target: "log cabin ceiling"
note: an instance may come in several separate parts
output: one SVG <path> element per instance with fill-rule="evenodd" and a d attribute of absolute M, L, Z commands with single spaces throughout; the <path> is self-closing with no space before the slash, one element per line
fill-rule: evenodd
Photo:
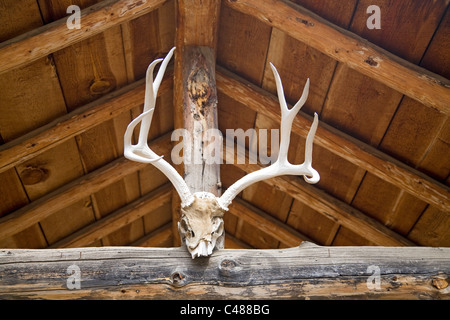
<path fill-rule="evenodd" d="M 278 129 L 280 113 L 270 61 L 276 66 L 282 78 L 288 103 L 296 103 L 307 77 L 312 80 L 308 101 L 294 122 L 289 155 L 291 163 L 302 163 L 305 139 L 314 112 L 319 113 L 320 123 L 314 143 L 313 166 L 322 175 L 318 185 L 306 185 L 301 177 L 284 176 L 258 183 L 244 190 L 225 214 L 226 248 L 282 248 L 296 246 L 305 240 L 328 246 L 450 246 L 450 123 L 448 116 L 450 109 L 450 23 L 449 0 L 424 1 L 354 0 L 294 0 L 290 1 L 222 0 L 217 28 L 216 67 L 219 127 L 224 134 L 226 129 Z M 165 55 L 176 42 L 176 3 L 172 0 L 103 0 L 0 0 L 0 238 L 0 248 L 53 248 L 95 246 L 124 246 L 172 247 L 178 245 L 177 227 L 178 196 L 166 178 L 153 166 L 129 161 L 123 158 L 123 135 L 129 122 L 142 112 L 145 70 L 150 62 Z M 160 89 L 149 142 L 155 151 L 169 160 L 177 115 L 173 109 L 174 72 L 168 71 Z M 245 174 L 263 166 L 246 162 L 242 164 L 223 164 L 220 169 L 223 190 Z M 82 32 L 68 29 L 66 8 L 74 3 L 82 9 Z M 381 8 L 381 29 L 369 29 L 366 24 L 370 4 Z M 246 142 L 247 148 L 255 148 L 257 138 Z"/>

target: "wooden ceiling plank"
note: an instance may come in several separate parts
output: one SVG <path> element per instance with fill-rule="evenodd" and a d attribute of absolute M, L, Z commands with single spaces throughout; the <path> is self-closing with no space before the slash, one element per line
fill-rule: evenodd
<path fill-rule="evenodd" d="M 5 171 L 46 151 L 106 121 L 113 119 L 119 115 L 128 111 L 135 107 L 143 104 L 145 86 L 143 81 L 138 81 L 123 88 L 119 89 L 58 118 L 51 122 L 19 138 L 0 146 L 0 172 Z M 173 83 L 172 79 L 169 74 L 163 81 L 159 90 L 161 94 L 165 93 L 172 87 Z"/>
<path fill-rule="evenodd" d="M 232 0 L 225 0 L 225 4 L 236 10 L 257 18 L 320 51 L 340 62 L 420 102 L 429 107 L 444 113 L 450 114 L 450 84 L 448 80 L 400 58 L 348 31 L 338 27 L 317 16 L 309 11 L 295 4 L 286 1 Z"/>
<path fill-rule="evenodd" d="M 0 73 L 8 71 L 30 63 L 73 44 L 87 39 L 112 27 L 138 17 L 156 9 L 163 5 L 168 0 L 151 0 L 147 1 L 135 0 L 105 0 L 88 8 L 81 10 L 81 29 L 69 29 L 66 24 L 67 20 L 66 17 L 6 41 L 0 44 L 0 61 L 3 61 L 0 67 Z"/>
<path fill-rule="evenodd" d="M 308 78 L 310 79 L 310 88 L 307 101 L 301 109 L 311 115 L 317 112 L 320 116 L 337 63 L 336 61 L 319 51 L 275 28 L 273 28 L 265 67 L 262 88 L 274 94 L 277 92 L 274 75 L 269 65 L 270 61 L 277 69 L 283 82 L 283 86 L 287 102 L 294 104 L 297 102 L 303 86 Z"/>
<path fill-rule="evenodd" d="M 12 71 L 3 73 L 0 78 L 0 133 L 3 141 L 10 141 L 66 113 L 64 101 L 53 59 L 49 57 L 44 57 L 25 67 L 18 68 Z M 39 197 L 46 192 L 64 183 L 66 175 L 59 170 L 57 161 L 53 161 L 57 153 L 65 161 L 75 166 L 67 170 L 67 179 L 78 177 L 83 172 L 78 170 L 80 163 L 78 157 L 73 157 L 77 152 L 75 143 L 67 141 L 65 153 L 61 154 L 57 151 L 51 151 L 39 159 L 22 167 L 12 168 L 4 172 L 1 177 L 6 180 L 1 181 L 2 186 L 9 189 L 0 195 L 2 213 L 7 213 Z M 28 30 L 42 25 L 39 8 L 35 1 L 19 1 L 13 4 L 1 3 L 1 15 L 0 38 L 5 39 L 15 35 L 22 31 Z M 16 245 L 34 248 L 48 245 L 40 225 L 34 224 L 18 235 L 9 239 L 3 245 Z M 5 181 L 10 184 L 4 185 Z M 21 10 L 16 10 L 21 6 Z"/>
<path fill-rule="evenodd" d="M 122 157 L 88 174 L 83 176 L 23 207 L 4 217 L 0 218 L 0 239 L 7 238 L 47 217 L 56 212 L 102 189 L 145 167 L 147 164 L 131 162 Z M 151 143 L 151 147 L 159 154 L 169 154 L 168 145 L 170 145 L 170 136 L 166 135 Z"/>
<path fill-rule="evenodd" d="M 130 246 L 149 247 L 172 247 L 172 231 L 171 229 L 172 225 L 171 221 L 163 226 L 153 231 L 136 241 L 130 244 Z"/>
<path fill-rule="evenodd" d="M 296 177 L 287 176 L 279 177 L 263 181 L 307 205 L 336 222 L 344 226 L 366 238 L 378 245 L 387 246 L 408 246 L 413 245 L 413 243 L 380 223 L 347 204 L 337 199 L 323 191 L 307 184 Z M 264 167 L 260 164 L 250 164 L 247 157 L 245 163 L 241 164 L 234 164 L 235 166 L 248 173 L 258 170 Z M 234 151 L 224 147 L 224 157 L 233 157 Z"/>
<path fill-rule="evenodd" d="M 57 242 L 50 246 L 50 248 L 69 248 L 86 246 L 93 242 L 97 241 L 115 232 L 137 220 L 143 217 L 149 213 L 170 202 L 171 196 L 171 188 L 170 184 L 166 184 L 150 193 L 132 202 L 110 214 Z"/>
<path fill-rule="evenodd" d="M 271 34 L 271 27 L 266 25 L 259 20 L 241 13 L 226 6 L 222 1 L 220 21 L 218 50 L 217 55 L 217 60 L 218 64 L 226 68 L 259 86 L 262 84 L 264 73 L 264 68 L 267 56 L 267 49 L 269 46 Z"/>
<path fill-rule="evenodd" d="M 316 133 L 314 143 L 324 148 L 386 181 L 404 190 L 418 198 L 445 211 L 450 211 L 450 195 L 449 188 L 420 172 L 387 155 L 380 151 L 325 124 L 321 123 Z M 281 118 L 278 100 L 273 96 L 222 68 L 218 68 L 218 72 L 216 76 L 219 91 L 237 100 L 248 107 L 279 122 Z M 292 132 L 305 138 L 312 122 L 310 117 L 300 111 L 301 117 L 296 117 L 293 123 Z"/>
<path fill-rule="evenodd" d="M 292 247 L 297 246 L 303 241 L 311 241 L 308 237 L 300 233 L 277 219 L 257 208 L 248 202 L 239 198 L 235 198 L 230 206 L 228 214 L 229 213 L 250 224 L 254 227 L 264 232 L 274 238 Z"/>
<path fill-rule="evenodd" d="M 448 5 L 448 1 L 416 1 L 412 0 L 406 1 L 374 0 L 359 0 L 357 6 L 351 25 L 349 30 L 376 45 L 398 56 L 415 64 L 419 64 L 420 61 L 435 32 Z M 381 12 L 381 29 L 369 29 L 367 26 L 367 20 L 369 16 L 366 11 L 370 5 L 375 5 L 379 7 Z M 442 61 L 441 57 L 437 60 Z"/>

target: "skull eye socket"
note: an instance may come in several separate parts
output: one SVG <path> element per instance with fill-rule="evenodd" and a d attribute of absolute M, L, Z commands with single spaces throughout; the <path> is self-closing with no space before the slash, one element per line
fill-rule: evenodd
<path fill-rule="evenodd" d="M 213 234 L 218 233 L 219 235 L 223 233 L 223 228 L 224 228 L 223 224 L 223 220 L 219 217 L 214 217 L 213 220 L 213 230 L 211 234 Z"/>
<path fill-rule="evenodd" d="M 180 228 L 183 233 L 187 233 L 189 230 L 189 228 L 185 220 L 183 218 L 180 222 Z"/>

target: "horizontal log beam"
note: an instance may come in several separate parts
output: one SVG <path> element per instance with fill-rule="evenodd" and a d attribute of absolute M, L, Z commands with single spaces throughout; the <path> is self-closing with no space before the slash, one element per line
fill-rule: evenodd
<path fill-rule="evenodd" d="M 144 101 L 145 83 L 145 78 L 104 96 L 63 116 L 56 119 L 50 123 L 35 130 L 21 137 L 0 146 L 0 173 L 28 160 L 90 129 L 116 117 L 125 112 L 129 112 L 133 108 L 143 105 Z M 173 85 L 173 72 L 169 72 L 162 82 L 159 91 L 159 96 L 169 91 Z"/>
<path fill-rule="evenodd" d="M 418 171 L 374 148 L 326 124 L 321 121 L 317 130 L 314 143 L 371 173 L 383 180 L 390 183 L 427 203 L 431 204 L 444 211 L 450 211 L 450 188 Z M 218 68 L 216 79 L 219 91 L 241 103 L 253 110 L 278 122 L 282 120 L 278 99 L 271 94 L 255 86 L 222 68 Z M 292 128 L 293 133 L 306 138 L 313 118 L 300 111 L 300 116 L 295 118 Z"/>
<path fill-rule="evenodd" d="M 377 245 L 384 246 L 413 246 L 414 243 L 403 237 L 374 219 L 369 217 L 363 213 L 338 199 L 315 187 L 308 184 L 298 177 L 286 176 L 282 176 L 262 181 L 283 192 L 329 218 L 339 224 L 342 225 L 372 242 Z M 234 162 L 233 165 L 247 173 L 247 174 L 264 168 L 261 164 L 250 164 L 248 155 L 246 155 L 245 163 L 240 163 Z M 228 149 L 225 145 L 223 153 L 223 159 L 231 159 L 235 155 L 234 150 Z"/>
<path fill-rule="evenodd" d="M 131 174 L 148 166 L 148 164 L 133 162 L 121 157 L 102 167 L 79 178 L 56 190 L 21 208 L 10 214 L 0 218 L 0 239 L 5 239 L 35 224 L 56 212 L 104 188 L 113 183 L 118 181 Z M 170 135 L 168 134 L 150 143 L 151 148 L 158 154 L 168 154 L 168 149 L 171 144 Z"/>
<path fill-rule="evenodd" d="M 166 0 L 104 0 L 99 3 L 85 9 L 81 10 L 80 29 L 69 29 L 67 26 L 67 18 L 63 18 L 6 41 L 0 44 L 0 74 L 28 64 L 73 44 L 89 38 L 110 28 L 121 24 L 129 20 L 137 18 L 158 8 L 168 1 Z"/>
<path fill-rule="evenodd" d="M 427 106 L 446 114 L 450 114 L 450 81 L 396 56 L 349 31 L 332 24 L 300 6 L 288 1 L 270 0 L 263 1 L 257 0 L 225 0 L 224 3 L 230 7 L 243 13 L 254 17 L 273 27 L 277 28 L 294 38 L 346 65 L 418 101 Z"/>
<path fill-rule="evenodd" d="M 209 258 L 192 259 L 185 248 L 158 248 L 112 247 L 69 249 L 22 250 L 18 249 L 0 249 L 0 299 L 226 299 L 250 299 L 359 298 L 372 299 L 387 298 L 410 299 L 449 299 L 450 248 L 326 247 L 317 246 L 305 242 L 297 248 L 269 250 L 218 250 Z"/>

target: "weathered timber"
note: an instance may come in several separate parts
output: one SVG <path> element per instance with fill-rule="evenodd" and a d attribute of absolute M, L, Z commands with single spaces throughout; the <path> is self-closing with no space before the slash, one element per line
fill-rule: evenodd
<path fill-rule="evenodd" d="M 0 299 L 224 299 L 378 299 L 382 298 L 405 299 L 449 299 L 450 249 L 422 247 L 405 248 L 367 247 L 321 247 L 306 242 L 298 247 L 279 250 L 219 250 L 208 258 L 193 259 L 184 248 L 156 248 L 114 247 L 38 250 L 0 250 Z"/>
<path fill-rule="evenodd" d="M 0 46 L 0 59 L 2 63 L 0 66 L 0 73 L 17 68 L 64 48 L 91 37 L 112 27 L 143 15 L 156 9 L 164 4 L 167 0 L 151 0 L 147 1 L 135 0 L 106 0 L 80 11 L 80 29 L 69 29 L 67 26 L 67 18 L 63 18 L 4 42 Z"/>
<path fill-rule="evenodd" d="M 220 169 L 219 164 L 205 164 L 204 153 L 210 143 L 206 132 L 210 129 L 218 129 L 217 110 L 217 96 L 215 78 L 215 67 L 218 23 L 220 8 L 220 0 L 207 1 L 195 0 L 176 0 L 176 34 L 175 41 L 177 49 L 175 54 L 174 81 L 174 129 L 184 129 L 190 136 L 190 142 L 183 140 L 185 156 L 189 152 L 191 159 L 175 166 L 178 172 L 184 176 L 187 184 L 192 192 L 208 191 L 215 195 L 220 195 Z M 178 231 L 178 222 L 181 218 L 179 197 L 173 196 L 172 201 L 173 238 L 175 247 L 179 245 L 181 241 Z"/>
<path fill-rule="evenodd" d="M 374 174 L 378 177 L 392 184 L 418 198 L 439 208 L 444 211 L 450 211 L 450 194 L 449 187 L 435 180 L 378 150 L 322 122 L 317 130 L 314 143 Z M 218 68 L 216 76 L 218 90 L 254 110 L 279 122 L 281 121 L 281 117 L 277 98 L 222 68 Z M 291 132 L 305 138 L 312 123 L 312 117 L 300 111 L 301 117 L 295 117 Z"/>
<path fill-rule="evenodd" d="M 208 134 L 214 130 L 218 131 L 217 104 L 217 95 L 215 77 L 215 64 L 214 49 L 202 46 L 186 46 L 182 48 L 183 60 L 182 80 L 183 90 L 183 120 L 184 128 L 191 138 L 184 141 L 184 162 L 185 180 L 187 184 L 192 192 L 200 192 L 204 191 L 209 192 L 215 195 L 219 195 L 221 187 L 220 180 L 220 165 L 217 161 L 213 161 L 212 150 L 221 150 L 221 145 L 216 136 Z M 220 147 L 211 148 L 217 145 Z"/>
<path fill-rule="evenodd" d="M 446 114 L 450 113 L 449 101 L 450 97 L 450 84 L 448 80 L 400 58 L 348 31 L 332 24 L 300 6 L 288 1 L 231 0 L 223 1 L 227 6 L 258 19 L 271 26 L 276 28 L 318 50 L 338 61 L 420 102 L 429 107 Z"/>

